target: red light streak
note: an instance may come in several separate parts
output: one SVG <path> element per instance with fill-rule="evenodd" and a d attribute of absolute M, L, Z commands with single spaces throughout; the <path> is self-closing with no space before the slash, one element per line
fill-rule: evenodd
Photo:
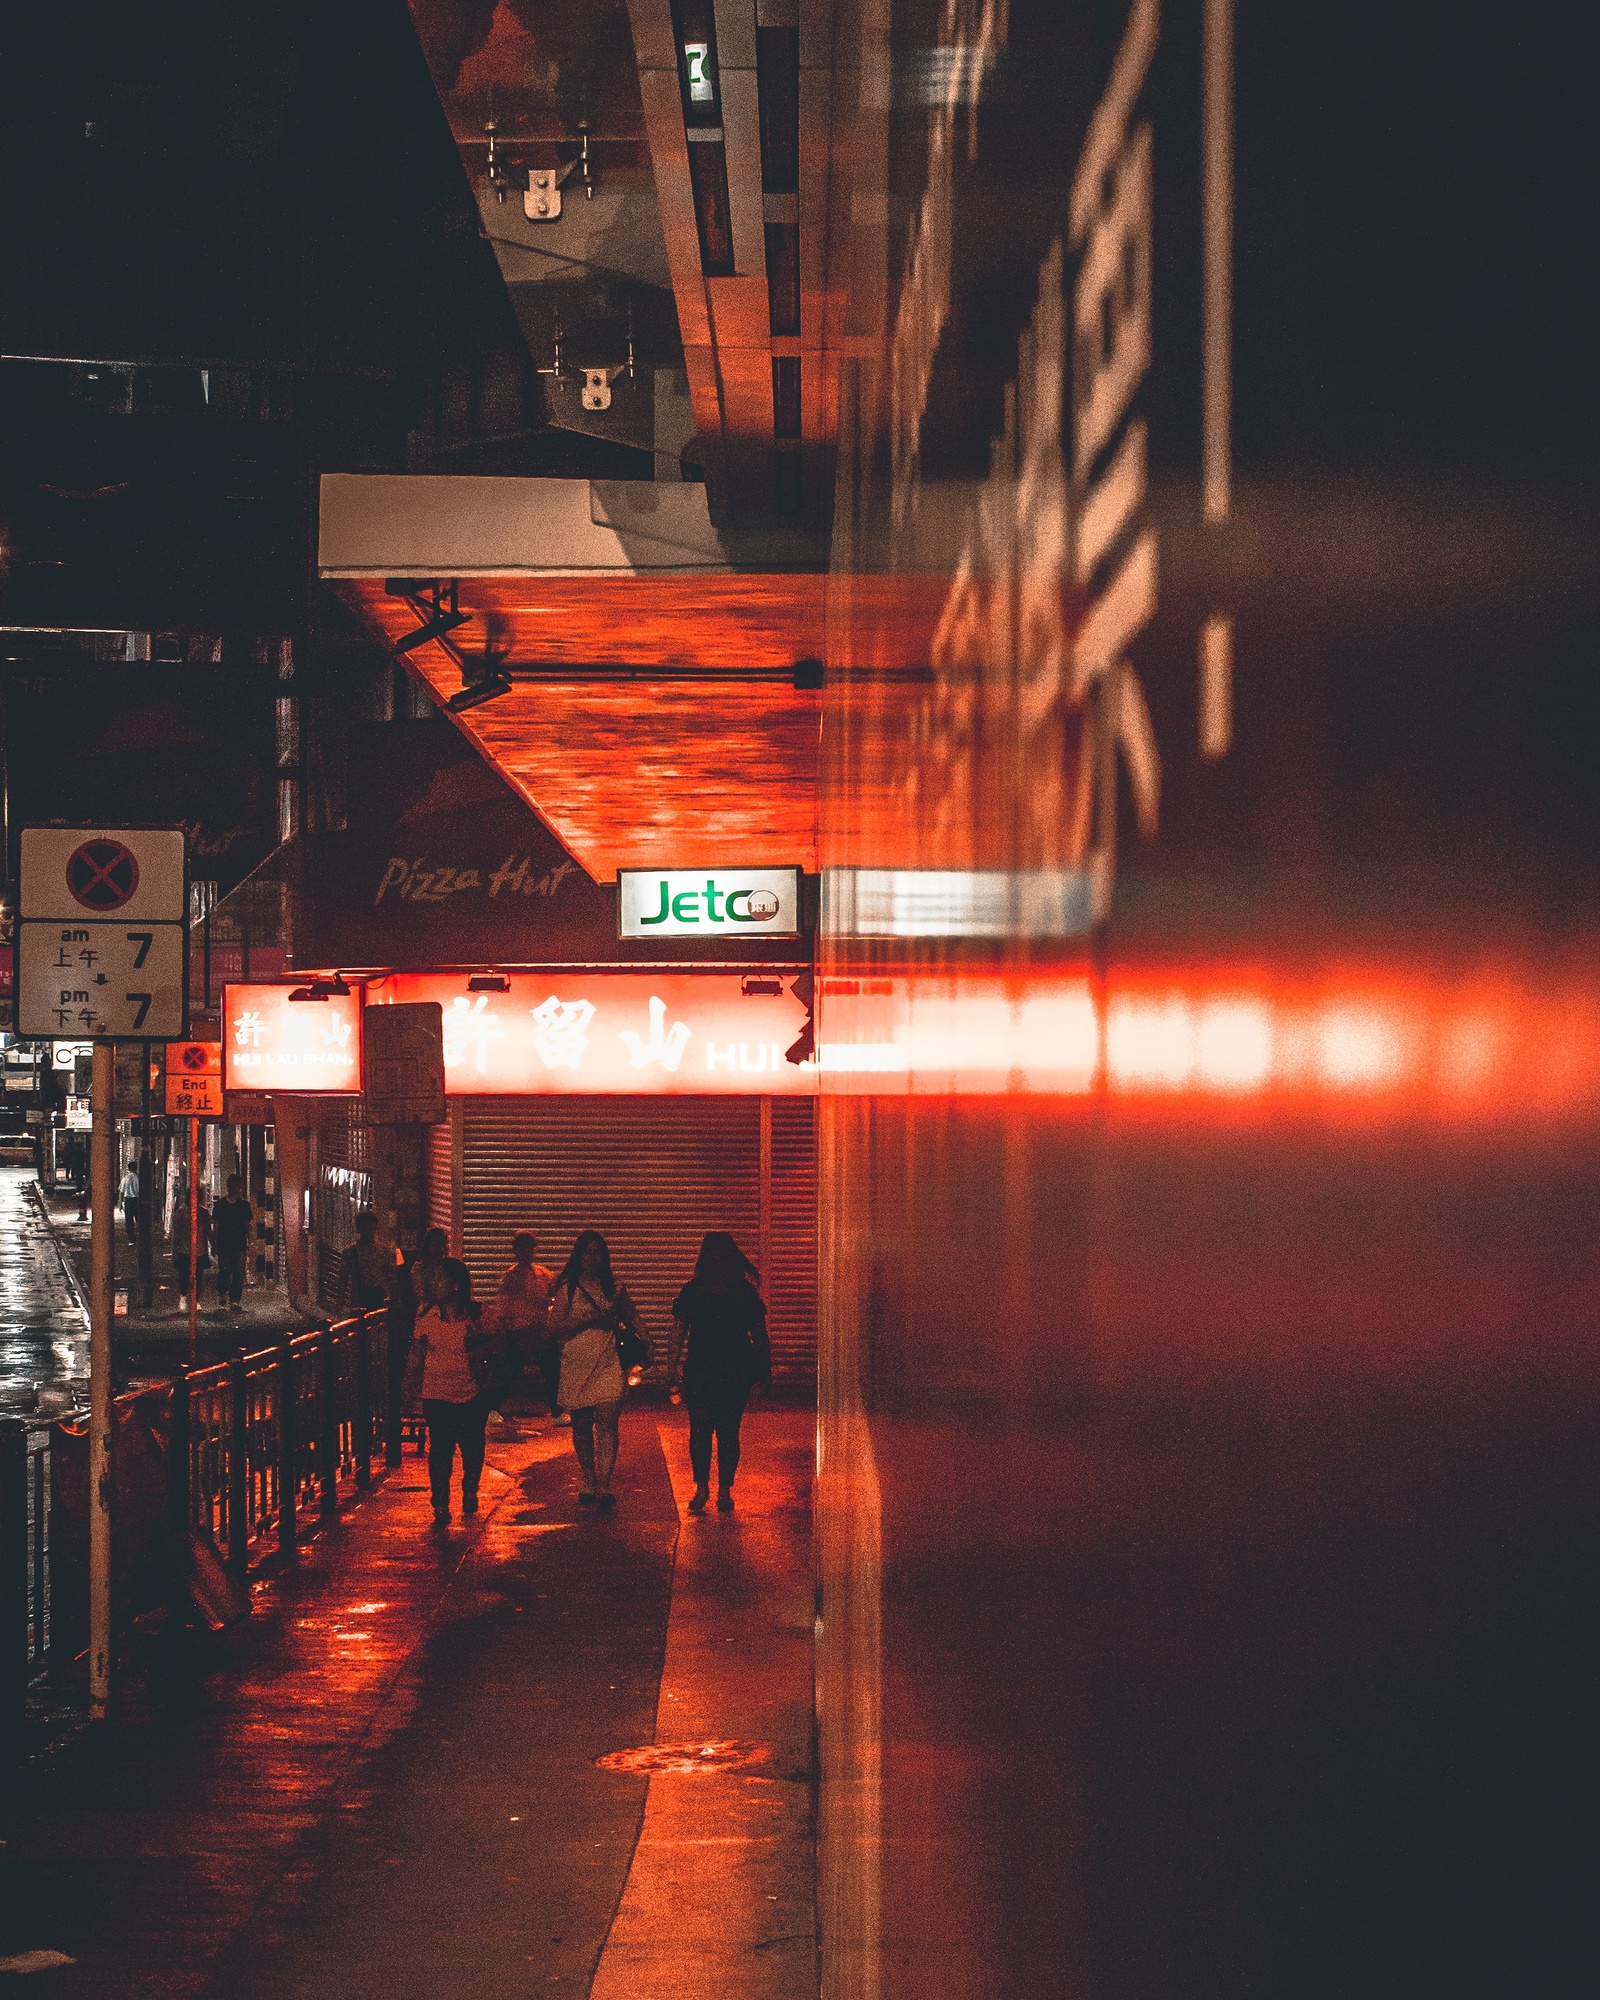
<path fill-rule="evenodd" d="M 1591 1111 L 1600 1106 L 1600 1016 L 1583 994 L 1519 988 L 1508 981 L 1466 983 L 1350 971 L 1321 983 L 1281 981 L 1217 969 L 1174 978 L 1113 982 L 1099 1001 L 1086 974 L 1010 978 L 980 974 L 821 980 L 820 1050 L 824 1092 L 1003 1092 L 1082 1097 L 1101 1089 L 1116 1102 L 1302 1106 L 1311 1111 L 1442 1116 L 1454 1120 Z"/>

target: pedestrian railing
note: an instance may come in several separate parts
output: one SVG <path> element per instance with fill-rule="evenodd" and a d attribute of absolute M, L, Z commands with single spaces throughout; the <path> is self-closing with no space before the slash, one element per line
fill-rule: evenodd
<path fill-rule="evenodd" d="M 0 1420 L 0 1650 L 0 1700 L 7 1715 L 19 1711 L 29 1682 L 50 1665 L 52 1633 L 50 1574 L 51 1537 L 50 1476 L 51 1425 L 36 1419 L 12 1417 Z"/>
<path fill-rule="evenodd" d="M 379 1309 L 211 1366 L 181 1371 L 167 1390 L 116 1399 L 119 1411 L 140 1404 L 139 1433 L 165 1460 L 165 1521 L 143 1508 L 113 1518 L 119 1569 L 161 1580 L 144 1602 L 129 1591 L 113 1608 L 123 1623 L 176 1594 L 197 1542 L 214 1550 L 238 1583 L 269 1549 L 292 1551 L 311 1524 L 370 1486 L 374 1455 L 398 1462 L 398 1370 L 389 1366 L 389 1316 Z M 85 1606 L 76 1602 L 87 1575 L 87 1516 L 80 1502 L 63 1505 L 62 1494 L 75 1494 L 70 1455 L 85 1451 L 83 1411 L 61 1419 L 0 1418 L 0 1739 L 20 1728 L 28 1686 L 82 1644 Z M 129 1566 L 122 1559 L 137 1538 L 159 1559 Z"/>
<path fill-rule="evenodd" d="M 186 1371 L 173 1384 L 172 1521 L 208 1538 L 240 1578 L 274 1529 L 277 1547 L 293 1550 L 305 1519 L 336 1512 L 342 1483 L 355 1493 L 366 1490 L 387 1400 L 387 1315 L 380 1310 L 280 1341 L 273 1346 L 208 1368 Z"/>

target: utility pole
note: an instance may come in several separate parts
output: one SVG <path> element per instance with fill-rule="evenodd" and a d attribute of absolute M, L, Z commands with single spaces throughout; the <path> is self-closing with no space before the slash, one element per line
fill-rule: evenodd
<path fill-rule="evenodd" d="M 187 1306 L 188 1310 L 190 1366 L 198 1367 L 198 1318 L 199 1246 L 198 1217 L 199 1209 L 198 1156 L 199 1116 L 191 1116 L 188 1125 L 189 1277 Z"/>
<path fill-rule="evenodd" d="M 114 1663 L 112 1616 L 112 1350 L 117 1177 L 115 1151 L 115 1043 L 130 1041 L 143 1053 L 146 1162 L 141 1178 L 141 1204 L 149 1181 L 148 1039 L 182 1034 L 187 1021 L 187 841 L 183 828 L 33 827 L 22 828 L 14 982 L 19 1031 L 43 1039 L 74 1031 L 92 1040 L 90 1161 L 91 1199 L 89 1540 L 90 1715 L 99 1722 L 108 1716 Z"/>
<path fill-rule="evenodd" d="M 113 1261 L 115 1234 L 115 1123 L 113 1113 L 114 1043 L 96 1039 L 93 1050 L 91 1101 L 91 1202 L 89 1537 L 90 1551 L 90 1712 L 92 1720 L 105 1720 L 108 1711 L 112 1668 L 111 1591 L 111 1468 Z"/>
<path fill-rule="evenodd" d="M 152 1306 L 154 1293 L 153 1222 L 154 1213 L 151 1068 L 151 1042 L 146 1041 L 141 1044 L 141 1083 L 142 1137 L 139 1154 L 140 1194 L 138 1216 L 138 1258 L 141 1304 L 147 1310 Z"/>

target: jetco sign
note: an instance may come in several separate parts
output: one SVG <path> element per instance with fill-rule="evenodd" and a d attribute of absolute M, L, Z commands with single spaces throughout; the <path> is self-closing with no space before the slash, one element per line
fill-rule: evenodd
<path fill-rule="evenodd" d="M 623 939 L 669 936 L 796 936 L 799 932 L 799 870 L 794 868 L 714 868 L 703 871 L 619 870 L 619 934 Z"/>

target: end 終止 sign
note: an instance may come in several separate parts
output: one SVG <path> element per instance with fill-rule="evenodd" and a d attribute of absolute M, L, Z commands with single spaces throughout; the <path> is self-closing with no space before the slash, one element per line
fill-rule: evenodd
<path fill-rule="evenodd" d="M 166 1114 L 222 1118 L 224 1110 L 221 1070 L 222 1051 L 219 1043 L 190 1041 L 167 1044 L 164 1078 L 164 1104 Z"/>
<path fill-rule="evenodd" d="M 358 1094 L 362 1088 L 362 1002 L 359 988 L 314 999 L 294 1000 L 293 993 L 310 991 L 306 986 L 232 985 L 225 986 L 222 1013 L 223 1084 L 225 1091 Z"/>
<path fill-rule="evenodd" d="M 793 937 L 799 934 L 799 870 L 795 868 L 721 868 L 675 871 L 619 870 L 619 935 L 625 939 L 672 936 L 719 937 Z"/>

